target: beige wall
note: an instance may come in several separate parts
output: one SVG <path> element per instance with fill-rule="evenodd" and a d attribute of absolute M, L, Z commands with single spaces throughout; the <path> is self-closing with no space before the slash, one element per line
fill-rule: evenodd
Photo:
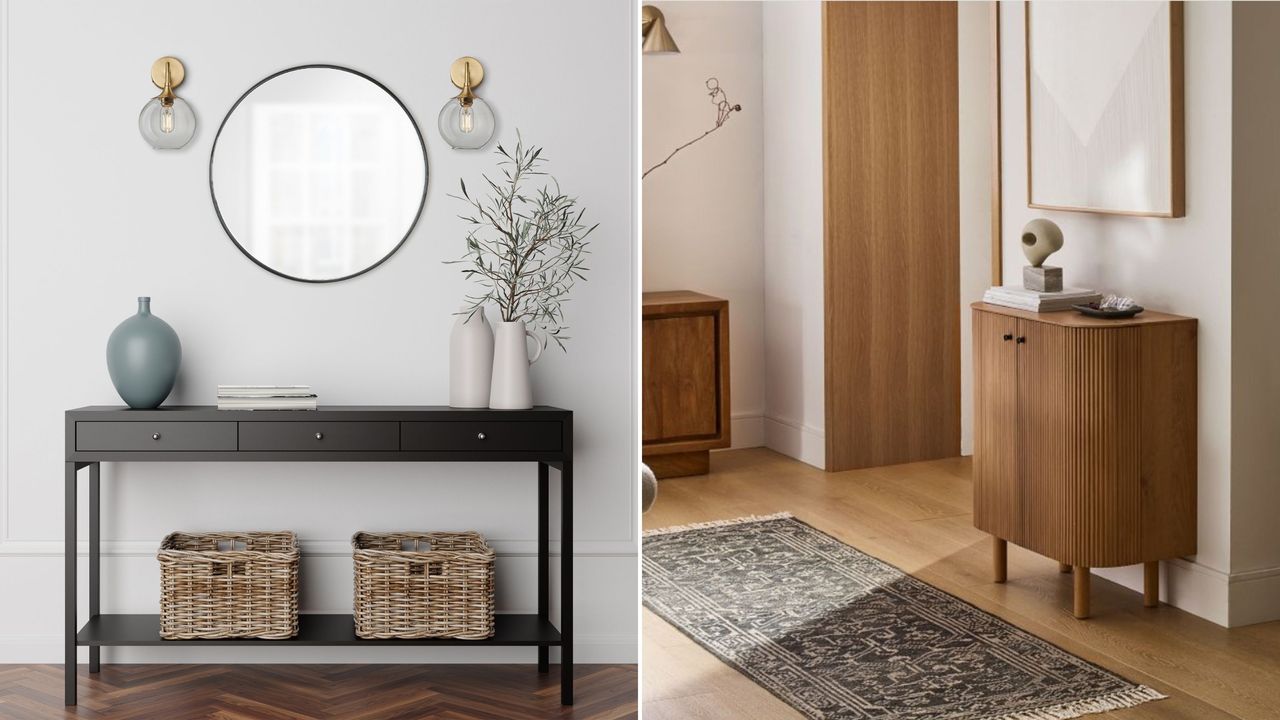
<path fill-rule="evenodd" d="M 960 280 L 961 454 L 969 455 L 973 453 L 972 346 L 972 312 L 969 304 L 980 299 L 991 283 L 991 175 L 992 171 L 991 36 L 989 4 L 983 2 L 966 2 L 959 5 L 957 15 L 958 30 L 959 136 Z"/>
<path fill-rule="evenodd" d="M 1276 140 L 1280 121 L 1280 46 L 1275 39 L 1280 28 L 1280 3 L 1236 3 L 1233 8 L 1232 218 L 1231 353 L 1231 570 L 1234 581 L 1230 612 L 1232 624 L 1259 621 L 1280 616 L 1280 374 L 1280 324 L 1275 316 L 1280 303 L 1280 143 Z"/>
<path fill-rule="evenodd" d="M 766 385 L 765 442 L 770 448 L 820 468 L 825 462 L 823 215 L 822 19 L 820 2 L 809 0 L 801 2 L 764 2 L 764 23 L 768 30 L 764 42 L 764 223 L 765 381 Z"/>
<path fill-rule="evenodd" d="M 688 289 L 724 297 L 730 301 L 732 437 L 734 447 L 752 447 L 763 443 L 764 371 L 762 128 L 763 124 L 761 2 L 661 2 L 669 29 L 681 50 L 680 54 L 646 55 L 642 57 L 642 166 L 647 169 L 667 156 L 673 149 L 713 127 L 716 113 L 703 82 L 717 76 L 730 101 L 743 106 L 721 129 L 681 152 L 643 181 L 643 286 L 646 291 Z"/>
<path fill-rule="evenodd" d="M 1130 295 L 1146 307 L 1199 318 L 1199 468 L 1198 517 L 1199 553 L 1190 560 L 1167 563 L 1166 599 L 1173 604 L 1223 624 L 1228 623 L 1228 593 L 1232 568 L 1232 269 L 1232 6 L 1228 3 L 1186 3 L 1185 12 L 1186 218 L 1177 219 L 1138 218 L 1030 209 L 1026 203 L 1026 174 L 1023 3 L 1006 2 L 1001 5 L 1003 240 L 1004 282 L 1021 283 L 1021 267 L 1026 264 L 1018 243 L 1019 230 L 1033 217 L 1048 217 L 1061 226 L 1067 242 L 1053 260 L 1064 268 L 1066 284 Z M 1098 572 L 1136 589 L 1141 587 L 1140 573 L 1133 567 Z"/>

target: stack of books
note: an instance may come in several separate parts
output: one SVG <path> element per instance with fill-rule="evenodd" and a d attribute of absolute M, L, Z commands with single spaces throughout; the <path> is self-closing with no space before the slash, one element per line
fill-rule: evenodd
<path fill-rule="evenodd" d="M 1101 300 L 1101 295 L 1095 291 L 1075 288 L 1066 288 L 1057 292 L 1048 292 L 1029 290 L 1019 286 L 1007 285 L 992 287 L 984 294 L 983 301 L 990 304 L 1005 306 L 1035 312 L 1050 312 L 1070 310 L 1073 305 L 1097 302 Z"/>
<path fill-rule="evenodd" d="M 317 410 L 317 397 L 308 385 L 290 385 L 286 386 L 268 385 L 218 385 L 217 408 L 221 410 Z"/>

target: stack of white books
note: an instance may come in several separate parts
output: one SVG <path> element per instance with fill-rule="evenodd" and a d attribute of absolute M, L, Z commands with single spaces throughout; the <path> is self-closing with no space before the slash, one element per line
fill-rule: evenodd
<path fill-rule="evenodd" d="M 217 409 L 221 410 L 317 410 L 317 396 L 308 385 L 218 385 Z"/>
<path fill-rule="evenodd" d="M 1008 285 L 991 287 L 984 295 L 983 302 L 1035 312 L 1050 312 L 1070 310 L 1073 305 L 1097 302 L 1101 301 L 1101 296 L 1097 291 L 1075 288 L 1066 288 L 1057 292 L 1047 292 L 1031 290 L 1019 286 Z"/>

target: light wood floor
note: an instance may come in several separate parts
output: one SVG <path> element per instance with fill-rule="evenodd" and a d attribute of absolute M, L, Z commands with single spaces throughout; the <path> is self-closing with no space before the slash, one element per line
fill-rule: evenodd
<path fill-rule="evenodd" d="M 1073 619 L 1071 576 L 1059 573 L 1055 562 L 1010 545 L 1008 584 L 990 582 L 990 540 L 971 525 L 970 461 L 964 458 L 828 474 L 765 449 L 713 453 L 711 475 L 660 481 L 656 504 L 643 519 L 647 528 L 786 511 L 849 544 L 1128 679 L 1154 687 L 1171 698 L 1104 715 L 1119 720 L 1166 718 L 1193 720 L 1280 718 L 1280 622 L 1228 630 L 1167 605 L 1144 610 L 1140 594 L 1094 576 L 1091 620 Z M 642 704 L 645 720 L 729 718 L 765 720 L 799 718 L 799 714 L 646 610 L 643 616 Z"/>

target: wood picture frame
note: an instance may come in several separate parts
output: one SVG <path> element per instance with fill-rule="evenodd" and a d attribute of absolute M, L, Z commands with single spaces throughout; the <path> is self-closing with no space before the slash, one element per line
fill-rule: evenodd
<path fill-rule="evenodd" d="M 1064 38 L 1060 46 L 1041 51 L 1047 55 L 1040 71 L 1033 67 L 1033 3 L 1024 1 L 1024 41 L 1027 142 L 1027 204 L 1032 208 L 1117 215 L 1175 218 L 1185 216 L 1183 2 L 1175 0 L 1159 3 L 1133 2 L 1106 3 L 1092 2 L 1037 6 L 1036 13 L 1070 9 L 1071 25 L 1053 24 Z M 1074 44 L 1080 36 L 1089 36 L 1092 47 L 1083 52 Z M 1036 108 L 1035 97 L 1039 96 L 1056 101 L 1052 108 Z M 1074 66 L 1081 60 L 1094 63 L 1094 73 Z M 1037 145 L 1036 125 L 1049 137 Z M 1105 66 L 1117 56 L 1127 58 L 1122 65 Z M 1098 47 L 1117 48 L 1109 59 Z M 1090 85 L 1080 86 L 1079 77 L 1087 77 Z M 1042 180 L 1039 192 L 1033 182 L 1038 175 Z M 1167 73 L 1162 73 L 1167 46 Z M 1159 100 L 1168 99 L 1168 113 Z M 1167 25 L 1167 38 L 1159 37 Z"/>

